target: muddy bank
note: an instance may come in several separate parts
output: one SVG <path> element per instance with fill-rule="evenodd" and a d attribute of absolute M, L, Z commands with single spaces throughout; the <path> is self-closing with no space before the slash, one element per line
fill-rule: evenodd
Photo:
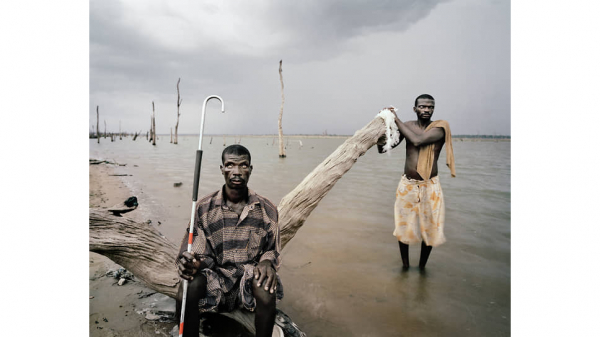
<path fill-rule="evenodd" d="M 175 303 L 173 299 L 149 289 L 140 281 L 127 275 L 119 286 L 120 275 L 115 279 L 115 275 L 121 267 L 109 259 L 93 252 L 89 252 L 89 336 L 93 337 L 116 336 L 170 336 L 171 329 L 177 324 L 174 320 Z M 89 165 L 89 207 L 107 209 L 116 204 L 124 201 L 132 195 L 117 175 L 112 177 L 113 170 L 110 164 Z M 135 210 L 123 215 L 137 221 L 152 220 L 145 217 L 152 217 L 139 211 Z"/>

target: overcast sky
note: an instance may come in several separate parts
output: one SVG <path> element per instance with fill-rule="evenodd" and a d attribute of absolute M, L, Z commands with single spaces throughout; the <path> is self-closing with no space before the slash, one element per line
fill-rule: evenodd
<path fill-rule="evenodd" d="M 210 95 L 219 95 L 224 99 L 226 112 L 220 115 L 220 103 L 213 99 L 207 104 L 205 134 L 275 134 L 281 103 L 281 88 L 278 69 L 282 59 L 285 101 L 283 120 L 284 134 L 352 134 L 371 120 L 382 107 L 393 105 L 398 108 L 401 120 L 414 120 L 414 98 L 424 92 L 436 97 L 436 109 L 432 119 L 448 119 L 453 134 L 485 134 L 510 135 L 510 4 L 509 0 L 385 1 L 178 1 L 157 0 L 136 1 L 92 0 L 90 4 L 90 81 L 89 126 L 96 125 L 96 105 L 100 112 L 100 129 L 117 132 L 121 120 L 121 130 L 131 132 L 149 130 L 153 100 L 155 104 L 157 132 L 167 134 L 176 123 L 177 79 L 181 78 L 180 88 L 182 100 L 179 133 L 198 134 L 203 100 Z"/>

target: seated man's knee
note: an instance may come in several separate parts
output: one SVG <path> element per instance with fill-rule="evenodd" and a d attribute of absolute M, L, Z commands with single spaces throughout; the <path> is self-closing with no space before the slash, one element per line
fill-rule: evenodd
<path fill-rule="evenodd" d="M 252 285 L 253 295 L 256 301 L 257 305 L 266 306 L 275 305 L 276 295 L 275 291 L 271 294 L 269 290 L 264 290 L 264 284 L 261 284 L 261 288 L 257 284 L 257 280 L 253 278 Z"/>

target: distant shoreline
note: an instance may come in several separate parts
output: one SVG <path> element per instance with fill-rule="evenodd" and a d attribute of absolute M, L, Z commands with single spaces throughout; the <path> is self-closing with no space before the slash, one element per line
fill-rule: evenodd
<path fill-rule="evenodd" d="M 472 141 L 479 142 L 483 141 L 492 142 L 511 142 L 511 136 L 476 135 L 457 135 L 452 137 L 454 141 Z M 327 138 L 334 139 L 343 139 L 352 137 L 352 135 L 315 135 L 293 134 L 291 135 L 284 135 L 283 138 L 293 138 L 297 139 L 304 138 L 323 139 Z M 208 134 L 203 137 L 215 137 L 252 138 L 278 138 L 278 135 L 252 135 L 226 134 L 228 135 L 220 134 L 212 135 Z M 179 134 L 178 137 L 191 137 L 198 136 L 197 134 Z M 164 137 L 170 137 L 170 134 L 157 134 L 157 136 Z M 95 135 L 90 135 L 90 139 L 96 139 Z M 101 135 L 101 139 L 105 136 Z"/>
<path fill-rule="evenodd" d="M 510 142 L 511 140 L 510 136 L 489 136 L 485 135 L 481 136 L 465 135 L 460 135 L 458 136 L 453 136 L 453 141 L 499 141 Z M 294 134 L 296 135 L 284 135 L 283 138 L 321 138 L 319 139 L 328 138 L 349 138 L 353 135 L 300 135 Z M 226 135 L 220 134 L 215 135 L 204 135 L 204 137 L 232 137 L 239 138 L 237 137 L 256 138 L 278 138 L 278 135 L 248 135 L 230 134 Z M 192 137 L 195 136 L 199 136 L 196 134 L 179 134 L 179 137 L 186 136 Z M 169 134 L 157 134 L 157 136 L 169 137 Z"/>

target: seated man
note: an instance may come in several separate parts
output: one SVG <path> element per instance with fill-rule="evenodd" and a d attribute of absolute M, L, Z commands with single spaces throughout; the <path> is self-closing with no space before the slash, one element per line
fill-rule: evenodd
<path fill-rule="evenodd" d="M 250 152 L 242 145 L 231 145 L 223 150 L 221 170 L 226 182 L 221 189 L 198 200 L 194 226 L 194 237 L 191 254 L 187 252 L 188 232 L 184 237 L 176 263 L 180 277 L 188 281 L 183 335 L 197 337 L 199 332 L 199 312 L 229 312 L 239 307 L 252 311 L 256 310 L 255 320 L 256 336 L 272 336 L 276 312 L 276 300 L 283 298 L 283 289 L 277 271 L 281 264 L 280 252 L 281 248 L 278 223 L 278 214 L 276 206 L 267 199 L 248 189 L 247 185 L 252 169 Z M 182 281 L 179 288 L 177 304 L 177 318 L 180 319 L 183 291 Z M 277 331 L 283 334 L 280 328 L 276 327 Z"/>

